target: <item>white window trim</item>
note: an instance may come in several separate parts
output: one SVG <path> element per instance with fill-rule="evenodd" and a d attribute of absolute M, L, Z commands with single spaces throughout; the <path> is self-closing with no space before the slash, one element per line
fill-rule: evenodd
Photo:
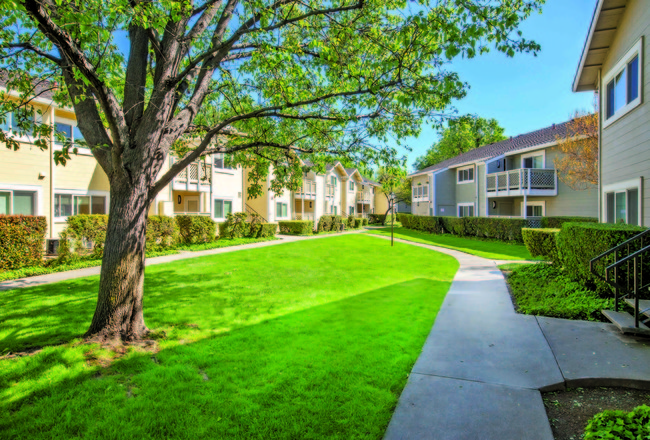
<path fill-rule="evenodd" d="M 461 167 L 456 169 L 456 175 L 457 183 L 458 185 L 474 183 L 476 178 L 476 170 L 474 165 L 468 165 L 470 166 Z M 468 169 L 472 169 L 473 171 L 473 177 L 471 180 L 459 181 L 459 179 L 458 175 L 460 171 L 466 170 Z"/>
<path fill-rule="evenodd" d="M 105 210 L 108 215 L 110 204 L 110 191 L 92 190 L 66 189 L 61 189 L 55 188 L 54 193 L 52 197 L 52 212 L 54 212 L 54 196 L 57 194 L 63 194 L 75 196 L 103 196 L 106 198 L 105 205 Z M 54 223 L 62 223 L 67 222 L 68 216 L 54 216 Z"/>
<path fill-rule="evenodd" d="M 217 217 L 216 214 L 214 207 L 216 201 L 219 200 L 224 201 L 222 202 L 230 201 L 232 210 L 231 213 L 235 213 L 234 201 L 232 197 L 228 196 L 229 197 L 223 197 L 217 196 L 213 198 L 211 207 L 212 211 L 211 215 L 213 219 L 225 219 L 225 215 L 221 217 Z"/>
<path fill-rule="evenodd" d="M 43 200 L 42 194 L 43 190 L 41 186 L 33 185 L 5 184 L 0 182 L 0 191 L 6 190 L 9 191 L 17 191 L 34 192 L 36 193 L 35 210 L 35 216 L 43 216 L 42 204 Z"/>
<path fill-rule="evenodd" d="M 602 80 L 601 87 L 601 112 L 603 112 L 603 128 L 607 127 L 640 105 L 642 101 L 644 80 L 643 75 L 643 37 L 641 37 L 637 43 L 618 61 L 616 65 L 605 74 Z M 612 79 L 622 71 L 633 58 L 638 55 L 639 59 L 639 92 L 637 98 L 624 106 L 607 119 L 607 86 Z"/>
<path fill-rule="evenodd" d="M 289 219 L 291 218 L 291 214 L 290 205 L 287 201 L 281 201 L 276 200 L 273 208 L 274 208 L 275 219 Z M 287 205 L 287 216 L 278 216 L 277 213 L 277 204 L 279 203 Z"/>
<path fill-rule="evenodd" d="M 524 166 L 524 162 L 525 158 L 533 157 L 541 155 L 542 157 L 542 169 L 546 169 L 546 150 L 538 150 L 536 151 L 524 154 L 521 155 L 521 161 L 520 166 L 523 170 Z"/>
<path fill-rule="evenodd" d="M 601 208 L 601 222 L 606 223 L 607 221 L 607 203 L 606 194 L 612 192 L 621 192 L 633 189 L 638 189 L 639 204 L 638 209 L 638 219 L 637 221 L 639 226 L 643 226 L 643 177 L 638 178 L 619 182 L 603 186 L 601 195 L 602 199 Z M 626 210 L 628 209 L 626 205 Z"/>
<path fill-rule="evenodd" d="M 475 203 L 458 203 L 457 205 L 457 209 L 456 211 L 457 217 L 461 217 L 459 212 L 461 207 L 466 207 L 470 206 L 473 207 L 473 215 L 471 216 L 475 217 L 476 215 L 476 210 Z"/>
<path fill-rule="evenodd" d="M 225 167 L 225 153 L 215 153 L 211 159 L 211 166 L 213 170 L 213 172 L 217 174 L 234 175 L 236 173 L 238 166 L 234 168 L 220 168 L 215 166 L 215 162 L 216 156 L 221 156 Z"/>
<path fill-rule="evenodd" d="M 546 216 L 545 203 L 547 202 L 543 201 L 527 201 L 526 206 L 526 207 L 531 206 L 541 206 L 542 208 L 542 217 Z M 524 217 L 525 215 L 524 207 L 524 203 L 520 201 L 520 211 L 521 217 Z"/>

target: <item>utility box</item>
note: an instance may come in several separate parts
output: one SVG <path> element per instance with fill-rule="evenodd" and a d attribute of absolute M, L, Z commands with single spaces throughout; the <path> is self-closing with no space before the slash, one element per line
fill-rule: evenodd
<path fill-rule="evenodd" d="M 60 239 L 47 239 L 46 242 L 46 252 L 48 256 L 54 256 L 58 255 L 58 251 L 60 243 Z"/>

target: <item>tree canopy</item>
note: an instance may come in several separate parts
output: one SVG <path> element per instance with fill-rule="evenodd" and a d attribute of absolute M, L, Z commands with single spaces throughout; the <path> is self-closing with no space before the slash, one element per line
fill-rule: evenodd
<path fill-rule="evenodd" d="M 557 137 L 559 150 L 563 153 L 554 159 L 554 164 L 558 172 L 558 178 L 574 190 L 584 190 L 592 188 L 598 184 L 598 150 L 599 120 L 597 107 L 594 112 L 577 111 L 567 125 L 566 135 Z"/>
<path fill-rule="evenodd" d="M 427 150 L 426 154 L 416 159 L 414 166 L 417 171 L 436 164 L 484 145 L 486 145 L 507 139 L 504 134 L 505 129 L 494 119 L 488 119 L 474 115 L 466 115 L 461 117 L 449 120 L 444 128 L 439 133 L 441 138 Z"/>
<path fill-rule="evenodd" d="M 88 334 L 137 339 L 147 332 L 142 313 L 145 221 L 150 204 L 178 173 L 200 157 L 216 153 L 227 153 L 228 161 L 250 169 L 249 196 L 258 196 L 273 164 L 274 174 L 270 190 L 297 189 L 305 169 L 302 158 L 320 167 L 335 156 L 346 156 L 355 161 L 395 163 L 395 149 L 383 147 L 389 138 L 402 145 L 402 139 L 419 134 L 422 124 L 440 124 L 453 100 L 464 97 L 468 86 L 448 66 L 455 57 L 470 58 L 494 49 L 513 57 L 517 52 L 538 52 L 539 45 L 524 38 L 517 28 L 531 13 L 538 11 L 544 0 L 164 0 L 0 0 L 0 65 L 7 88 L 19 92 L 19 100 L 0 95 L 0 112 L 15 111 L 17 106 L 28 107 L 34 92 L 53 91 L 56 104 L 73 107 L 80 132 L 109 180 L 111 192 L 107 232 L 97 308 Z M 70 158 L 70 144 L 56 153 L 60 162 Z M 168 169 L 162 167 L 171 153 L 178 158 Z M 10 133 L 4 137 L 8 147 L 18 148 Z"/>

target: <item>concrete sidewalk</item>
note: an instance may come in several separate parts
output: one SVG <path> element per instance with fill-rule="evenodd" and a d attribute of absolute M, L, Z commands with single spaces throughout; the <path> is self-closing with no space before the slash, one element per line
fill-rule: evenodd
<path fill-rule="evenodd" d="M 515 312 L 504 278 L 495 262 L 449 249 L 395 239 L 401 242 L 430 249 L 453 256 L 459 261 L 460 267 L 436 319 L 435 324 L 411 373 L 385 435 L 385 439 L 473 439 L 490 440 L 553 439 L 540 391 L 562 389 L 568 386 L 606 386 L 621 385 L 650 389 L 650 343 L 637 339 L 623 337 L 609 324 L 565 320 L 522 315 Z"/>
<path fill-rule="evenodd" d="M 306 240 L 328 238 L 342 235 L 362 233 L 364 230 L 355 230 L 341 233 L 310 236 L 299 236 L 277 235 L 278 240 L 233 246 L 202 251 L 181 251 L 177 254 L 150 258 L 146 259 L 146 266 L 161 264 L 176 261 L 200 257 L 265 247 Z M 73 279 L 86 277 L 100 274 L 100 266 L 55 273 L 0 282 L 0 291 L 21 288 L 31 287 Z"/>

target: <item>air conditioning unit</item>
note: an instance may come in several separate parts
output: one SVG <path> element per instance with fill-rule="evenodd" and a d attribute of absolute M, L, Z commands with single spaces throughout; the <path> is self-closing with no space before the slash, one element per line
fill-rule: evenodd
<path fill-rule="evenodd" d="M 46 242 L 46 253 L 51 256 L 58 255 L 58 251 L 60 243 L 60 239 L 47 239 Z"/>

